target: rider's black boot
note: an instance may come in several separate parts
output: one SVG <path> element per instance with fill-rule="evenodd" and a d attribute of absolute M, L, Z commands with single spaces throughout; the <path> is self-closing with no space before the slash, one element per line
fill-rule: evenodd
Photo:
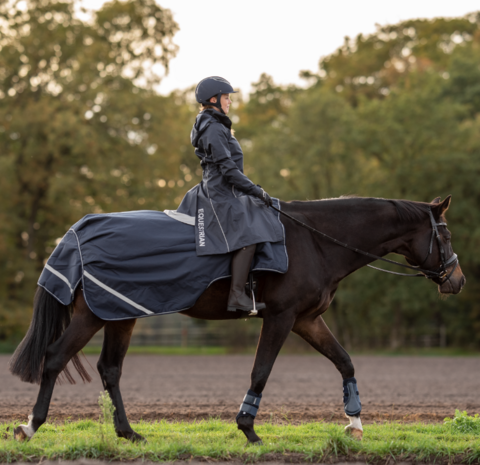
<path fill-rule="evenodd" d="M 230 292 L 228 302 L 228 311 L 253 311 L 253 301 L 245 294 L 245 287 L 253 258 L 256 249 L 256 245 L 251 245 L 238 250 L 233 253 L 231 268 L 232 272 L 232 279 Z M 265 304 L 256 302 L 256 310 L 262 310 L 266 308 Z"/>

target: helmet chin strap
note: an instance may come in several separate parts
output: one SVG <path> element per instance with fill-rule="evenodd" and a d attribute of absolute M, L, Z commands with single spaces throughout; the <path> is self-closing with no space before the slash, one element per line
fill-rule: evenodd
<path fill-rule="evenodd" d="M 220 112 L 225 115 L 225 113 L 221 105 L 221 98 L 222 94 L 220 93 L 216 95 L 217 101 L 214 103 L 209 101 L 209 103 L 208 104 L 213 106 L 219 109 Z"/>

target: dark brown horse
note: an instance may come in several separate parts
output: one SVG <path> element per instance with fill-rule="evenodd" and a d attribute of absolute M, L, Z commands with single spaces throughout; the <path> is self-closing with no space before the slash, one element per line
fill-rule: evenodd
<path fill-rule="evenodd" d="M 354 379 L 354 368 L 349 356 L 332 334 L 321 316 L 328 308 L 342 279 L 372 261 L 372 259 L 332 243 L 300 226 L 289 219 L 284 219 L 286 242 L 290 262 L 288 272 L 283 275 L 269 273 L 258 279 L 258 298 L 268 306 L 262 313 L 263 324 L 252 371 L 250 389 L 237 418 L 238 428 L 243 431 L 249 441 L 255 443 L 260 441 L 254 430 L 254 415 L 241 410 L 255 411 L 257 405 L 247 406 L 259 401 L 277 356 L 290 331 L 295 332 L 335 364 L 344 381 Z M 97 367 L 105 388 L 109 393 L 115 407 L 115 428 L 118 436 L 134 440 L 144 439 L 133 431 L 127 419 L 119 387 L 123 361 L 136 320 L 104 321 L 90 312 L 79 286 L 72 308 L 65 307 L 43 289 L 37 291 L 34 314 L 28 333 L 11 359 L 11 371 L 25 381 L 40 383 L 40 390 L 28 425 L 21 425 L 14 431 L 17 439 L 30 438 L 46 420 L 52 394 L 56 380 L 63 371 L 68 380 L 73 381 L 65 367 L 71 359 L 84 380 L 90 380 L 77 355 L 97 331 L 104 327 L 104 344 Z M 368 198 L 344 198 L 316 201 L 281 203 L 282 210 L 297 219 L 345 243 L 381 257 L 391 252 L 403 255 L 409 262 L 427 270 L 440 269 L 442 262 L 441 250 L 446 260 L 454 256 L 444 216 L 450 204 L 450 195 L 441 203 L 439 198 L 430 203 Z M 186 316 L 211 320 L 244 318 L 245 315 L 226 311 L 230 280 L 221 280 L 209 287 L 191 309 L 181 312 Z M 465 278 L 457 261 L 446 267 L 449 278 L 433 278 L 441 294 L 458 294 L 465 283 Z M 345 429 L 361 439 L 362 429 L 359 413 L 349 415 L 350 423 Z M 438 240 L 429 252 L 434 222 L 438 223 Z"/>

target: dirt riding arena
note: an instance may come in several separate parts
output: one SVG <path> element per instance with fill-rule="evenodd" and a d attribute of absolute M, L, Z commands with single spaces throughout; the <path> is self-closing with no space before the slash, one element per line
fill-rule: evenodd
<path fill-rule="evenodd" d="M 122 393 L 130 420 L 188 420 L 217 417 L 227 420 L 233 420 L 249 384 L 253 355 L 215 356 L 148 356 L 132 355 L 126 357 L 121 383 Z M 478 395 L 480 359 L 476 357 L 402 357 L 358 356 L 353 358 L 363 406 L 362 418 L 366 423 L 388 420 L 438 422 L 454 414 L 455 409 L 466 410 L 471 414 L 480 413 L 480 399 Z M 340 376 L 332 364 L 324 357 L 312 355 L 283 355 L 278 358 L 264 393 L 258 420 L 288 421 L 295 423 L 306 421 L 345 421 L 342 410 L 342 385 Z M 93 379 L 91 384 L 63 385 L 55 387 L 49 416 L 50 421 L 63 419 L 98 418 L 99 412 L 97 400 L 102 387 L 96 369 L 90 368 Z M 0 421 L 26 420 L 35 402 L 38 386 L 23 383 L 8 373 L 8 356 L 0 356 Z M 92 368 L 96 366 L 97 356 L 88 356 Z"/>

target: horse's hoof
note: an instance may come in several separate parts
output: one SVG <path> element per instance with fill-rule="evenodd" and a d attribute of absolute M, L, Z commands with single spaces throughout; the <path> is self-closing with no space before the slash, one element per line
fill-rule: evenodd
<path fill-rule="evenodd" d="M 148 442 L 145 437 L 135 432 L 134 432 L 132 436 L 128 439 L 130 439 L 130 441 L 135 442 L 142 443 L 140 442 L 146 443 Z"/>
<path fill-rule="evenodd" d="M 363 431 L 360 429 L 347 426 L 345 429 L 346 434 L 350 435 L 352 438 L 357 440 L 361 441 L 363 437 Z"/>
<path fill-rule="evenodd" d="M 121 431 L 117 431 L 117 436 L 123 438 L 124 438 L 132 442 L 144 442 L 146 443 L 147 441 L 143 436 L 139 434 L 134 431 L 126 431 L 128 432 Z"/>
<path fill-rule="evenodd" d="M 31 438 L 26 434 L 26 433 L 23 427 L 27 425 L 20 425 L 20 426 L 14 429 L 14 436 L 15 440 L 20 442 L 27 441 Z"/>
<path fill-rule="evenodd" d="M 247 445 L 262 446 L 263 444 L 262 440 L 260 439 L 256 441 L 249 441 L 247 444 Z"/>

